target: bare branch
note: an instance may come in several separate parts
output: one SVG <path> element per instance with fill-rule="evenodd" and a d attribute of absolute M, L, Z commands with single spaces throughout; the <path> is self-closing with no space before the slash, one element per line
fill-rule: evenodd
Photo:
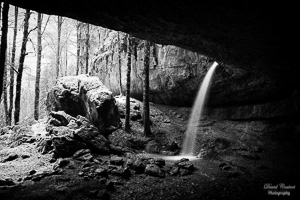
<path fill-rule="evenodd" d="M 42 36 L 43 34 L 44 33 L 50 19 L 51 15 L 49 15 L 43 30 L 41 34 Z"/>

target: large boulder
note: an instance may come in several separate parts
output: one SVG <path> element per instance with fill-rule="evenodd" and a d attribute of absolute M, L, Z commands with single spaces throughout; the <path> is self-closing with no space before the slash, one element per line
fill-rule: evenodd
<path fill-rule="evenodd" d="M 67 114 L 63 111 L 59 111 L 57 112 L 53 111 L 49 114 L 50 116 L 47 125 L 46 129 L 49 133 L 51 138 L 50 140 L 52 144 L 55 154 L 59 157 L 68 157 L 73 155 L 77 151 L 88 147 L 98 153 L 105 154 L 110 151 L 109 142 L 99 131 L 98 128 L 91 124 L 91 122 L 86 118 L 80 115 L 75 118 Z"/>
<path fill-rule="evenodd" d="M 68 114 L 74 117 L 80 115 L 85 117 L 102 133 L 116 129 L 120 126 L 120 119 L 114 97 L 111 92 L 107 89 L 97 77 L 90 77 L 86 75 L 81 75 L 77 76 L 73 76 L 63 77 L 57 80 L 55 85 L 48 94 L 46 103 L 48 112 L 55 111 L 63 111 Z M 62 121 L 61 125 L 65 125 L 66 121 Z"/>

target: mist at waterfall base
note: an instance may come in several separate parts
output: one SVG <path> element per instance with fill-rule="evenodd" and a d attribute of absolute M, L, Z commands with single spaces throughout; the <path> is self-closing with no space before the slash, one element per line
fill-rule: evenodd
<path fill-rule="evenodd" d="M 218 64 L 217 62 L 214 62 L 208 71 L 200 87 L 196 98 L 193 105 L 192 110 L 186 132 L 185 133 L 184 139 L 181 152 L 180 155 L 174 156 L 166 156 L 156 155 L 156 157 L 160 157 L 166 160 L 179 160 L 182 158 L 188 158 L 189 160 L 193 160 L 198 159 L 197 155 L 199 155 L 195 151 L 196 143 L 196 139 L 198 132 L 198 128 L 200 124 L 200 120 L 201 118 L 202 112 L 209 87 L 211 79 L 216 68 Z"/>

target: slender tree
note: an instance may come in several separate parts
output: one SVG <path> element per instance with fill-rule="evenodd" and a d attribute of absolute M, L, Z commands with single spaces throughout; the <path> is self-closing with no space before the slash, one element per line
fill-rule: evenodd
<path fill-rule="evenodd" d="M 88 23 L 86 25 L 86 30 L 87 28 L 86 33 L 86 53 L 85 51 L 86 55 L 86 61 L 85 59 L 86 63 L 85 61 L 86 67 L 86 74 L 88 74 L 89 57 L 89 53 L 90 43 L 89 45 L 90 41 L 89 42 L 90 38 L 90 27 Z"/>
<path fill-rule="evenodd" d="M 144 130 L 144 134 L 145 136 L 149 136 L 151 134 L 150 123 L 150 118 L 149 99 L 149 68 L 150 62 L 149 64 L 150 56 L 150 45 L 149 41 L 145 40 L 144 43 L 144 74 L 143 79 L 144 77 L 143 86 L 144 84 L 143 91 L 143 116 Z"/>
<path fill-rule="evenodd" d="M 122 80 L 121 82 L 122 78 L 121 67 L 122 67 L 121 56 L 121 41 L 120 34 L 119 31 L 117 37 L 118 35 L 118 58 L 119 74 L 119 90 L 121 97 L 123 93 L 122 90 Z"/>
<path fill-rule="evenodd" d="M 57 45 L 56 60 L 56 78 L 60 77 L 59 76 L 60 70 L 60 47 L 61 49 L 60 44 L 61 36 L 62 22 L 63 24 L 62 20 L 62 16 L 58 16 L 57 24 L 58 30 L 57 41 Z"/>
<path fill-rule="evenodd" d="M 3 87 L 3 103 L 4 107 L 5 119 L 6 125 L 8 125 L 8 103 L 7 99 L 8 101 L 7 92 L 8 79 L 7 72 L 8 64 L 7 61 L 4 67 L 4 72 Z M 6 58 L 6 61 L 10 59 L 8 58 Z"/>
<path fill-rule="evenodd" d="M 3 6 L 2 15 L 2 34 L 1 39 L 0 56 L 0 102 L 1 100 L 1 99 L 3 88 L 4 73 L 6 58 L 7 40 L 8 24 L 8 18 L 9 4 L 5 2 L 4 2 Z"/>
<path fill-rule="evenodd" d="M 20 113 L 20 109 L 21 91 L 21 87 L 22 79 L 24 64 L 26 53 L 26 46 L 28 38 L 29 33 L 28 29 L 29 25 L 30 11 L 29 9 L 26 9 L 25 17 L 24 22 L 23 38 L 22 40 L 21 51 L 19 61 L 19 65 L 16 83 L 16 90 L 15 105 L 14 122 L 16 125 L 19 121 Z"/>
<path fill-rule="evenodd" d="M 38 29 L 37 30 L 37 59 L 36 72 L 35 91 L 34 110 L 34 119 L 37 120 L 39 119 L 39 105 L 40 89 L 40 85 L 41 67 L 41 62 L 42 44 L 41 40 L 42 38 L 42 32 L 41 28 L 42 24 L 42 14 L 40 13 L 38 13 L 37 24 Z"/>
<path fill-rule="evenodd" d="M 130 96 L 131 78 L 131 63 L 132 45 L 132 39 L 130 35 L 128 35 L 128 39 L 127 52 L 127 77 L 126 94 L 126 107 L 125 124 L 125 130 L 129 132 L 130 130 Z"/>
<path fill-rule="evenodd" d="M 66 31 L 66 36 L 65 51 L 65 76 L 69 75 L 68 74 L 68 34 Z"/>
<path fill-rule="evenodd" d="M 158 60 L 156 48 L 156 44 L 153 42 L 150 43 L 152 47 L 152 55 L 154 59 L 154 66 L 153 66 L 155 69 L 158 64 Z"/>
<path fill-rule="evenodd" d="M 77 60 L 76 67 L 76 75 L 80 74 L 79 73 L 80 65 L 80 46 L 81 32 L 80 30 L 81 22 L 77 21 L 76 27 L 77 35 L 77 55 L 76 62 Z"/>
<path fill-rule="evenodd" d="M 18 21 L 18 7 L 15 6 L 14 21 L 13 38 L 12 48 L 11 59 L 10 77 L 10 85 L 9 102 L 9 108 L 8 115 L 9 125 L 13 124 L 12 123 L 12 114 L 13 106 L 14 88 L 15 70 L 15 62 L 16 44 L 17 33 Z"/>

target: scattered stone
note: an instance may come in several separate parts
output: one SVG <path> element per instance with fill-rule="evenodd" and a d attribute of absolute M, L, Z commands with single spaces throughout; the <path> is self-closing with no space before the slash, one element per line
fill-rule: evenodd
<path fill-rule="evenodd" d="M 136 110 L 140 110 L 140 108 L 139 103 L 137 106 L 137 104 L 133 106 L 133 109 Z"/>
<path fill-rule="evenodd" d="M 123 165 L 124 163 L 124 158 L 122 157 L 114 156 L 110 158 L 110 164 L 115 165 Z"/>
<path fill-rule="evenodd" d="M 140 159 L 136 159 L 138 160 L 135 160 L 132 166 L 132 169 L 135 170 L 136 173 L 144 173 L 146 165 L 145 167 L 145 165 Z"/>
<path fill-rule="evenodd" d="M 8 178 L 7 178 L 3 180 L 1 178 L 0 181 L 0 186 L 10 186 L 15 185 L 15 184 L 12 179 Z"/>
<path fill-rule="evenodd" d="M 23 159 L 29 158 L 31 156 L 27 154 L 22 154 L 21 157 Z"/>
<path fill-rule="evenodd" d="M 154 159 L 150 159 L 150 164 L 154 164 L 158 166 L 158 167 L 162 167 L 165 166 L 165 162 L 166 163 L 164 159 L 160 158 L 152 158 Z"/>
<path fill-rule="evenodd" d="M 29 174 L 30 175 L 32 175 L 36 173 L 36 169 L 35 171 L 34 169 L 30 171 Z"/>
<path fill-rule="evenodd" d="M 53 169 L 56 170 L 57 168 L 61 168 L 67 166 L 70 162 L 70 160 L 66 159 L 59 158 L 59 160 L 58 158 L 55 164 L 54 163 Z"/>
<path fill-rule="evenodd" d="M 152 140 L 153 141 L 148 142 L 146 146 L 145 151 L 148 153 L 158 153 L 160 152 L 160 148 L 158 143 L 156 141 Z"/>
<path fill-rule="evenodd" d="M 179 167 L 172 167 L 172 168 L 169 173 L 170 173 L 171 176 L 175 176 L 179 174 Z"/>
<path fill-rule="evenodd" d="M 170 119 L 169 118 L 165 118 L 164 121 L 164 123 L 171 123 Z"/>
<path fill-rule="evenodd" d="M 77 125 L 76 120 L 72 119 L 71 119 L 67 126 L 69 128 L 74 130 L 79 128 L 78 123 Z"/>
<path fill-rule="evenodd" d="M 78 174 L 78 176 L 83 176 L 84 174 L 84 172 L 80 171 Z"/>
<path fill-rule="evenodd" d="M 31 137 L 29 138 L 27 138 L 25 142 L 27 143 L 31 143 L 30 144 L 35 142 L 37 140 L 35 138 Z"/>
<path fill-rule="evenodd" d="M 125 166 L 130 167 L 132 167 L 134 163 L 134 160 L 130 158 L 129 157 L 126 161 Z"/>
<path fill-rule="evenodd" d="M 176 116 L 177 118 L 181 118 L 183 116 L 181 114 L 177 114 Z"/>
<path fill-rule="evenodd" d="M 73 119 L 75 118 L 69 115 L 65 112 L 64 111 L 60 111 L 54 112 L 56 111 L 52 111 L 49 113 L 50 117 L 52 117 L 49 122 L 47 123 L 51 125 L 51 120 L 52 119 L 57 119 L 56 124 L 58 120 L 59 124 L 58 125 L 54 124 L 52 124 L 52 125 L 57 126 L 67 126 L 71 120 L 75 120 Z"/>
<path fill-rule="evenodd" d="M 183 161 L 185 162 L 181 162 L 176 165 L 180 168 L 181 168 L 189 170 L 194 170 L 194 165 L 189 161 Z"/>
<path fill-rule="evenodd" d="M 101 168 L 97 168 L 94 172 L 96 175 L 105 176 L 107 176 L 107 169 L 100 167 Z"/>
<path fill-rule="evenodd" d="M 3 163 L 6 162 L 12 161 L 18 158 L 19 156 L 15 153 L 10 153 L 7 157 L 2 160 Z"/>
<path fill-rule="evenodd" d="M 67 137 L 61 136 L 63 137 L 54 137 L 52 140 L 53 145 L 55 154 L 60 157 L 69 157 L 73 155 L 78 150 L 86 148 L 86 144 L 82 142 L 75 140 L 69 137 Z"/>
<path fill-rule="evenodd" d="M 174 156 L 175 154 L 175 152 L 169 151 L 160 151 L 160 154 L 168 156 Z"/>
<path fill-rule="evenodd" d="M 41 152 L 43 154 L 45 154 L 49 152 L 53 149 L 52 143 L 52 139 L 41 139 L 38 143 L 36 147 L 40 153 Z"/>
<path fill-rule="evenodd" d="M 177 165 L 179 163 L 189 161 L 189 159 L 187 158 L 182 158 L 174 163 L 176 164 L 174 165 Z"/>
<path fill-rule="evenodd" d="M 60 193 L 64 193 L 69 189 L 64 185 L 57 185 L 59 186 L 55 186 L 54 189 L 55 191 Z"/>
<path fill-rule="evenodd" d="M 109 168 L 109 172 L 114 175 L 121 176 L 123 176 L 123 168 L 120 166 L 116 166 L 110 165 Z"/>
<path fill-rule="evenodd" d="M 83 161 L 91 161 L 93 159 L 93 155 L 92 157 L 91 153 L 86 153 L 88 154 L 85 154 L 75 158 L 76 160 Z"/>
<path fill-rule="evenodd" d="M 136 121 L 143 118 L 142 117 L 142 116 L 140 112 L 135 112 L 131 115 L 130 119 L 133 121 Z"/>
<path fill-rule="evenodd" d="M 57 161 L 57 158 L 53 158 L 53 157 L 48 161 L 51 163 L 53 163 Z"/>
<path fill-rule="evenodd" d="M 0 136 L 3 135 L 8 134 L 10 130 L 10 129 L 7 125 L 6 127 L 0 128 Z"/>
<path fill-rule="evenodd" d="M 73 156 L 73 158 L 76 158 L 86 154 L 91 153 L 90 149 L 81 149 L 77 151 L 76 151 Z"/>
<path fill-rule="evenodd" d="M 157 165 L 153 164 L 149 164 L 147 165 L 146 166 L 145 171 L 144 173 L 151 176 L 162 177 L 166 176 L 165 175 L 163 172 Z"/>
<path fill-rule="evenodd" d="M 39 181 L 46 176 L 48 175 L 46 174 L 42 173 L 40 174 L 36 174 L 32 176 L 31 180 L 37 182 L 35 181 Z"/>
<path fill-rule="evenodd" d="M 106 154 L 110 152 L 109 141 L 102 135 L 98 135 L 92 139 L 89 143 L 91 145 L 91 149 L 92 147 L 97 153 L 102 154 Z"/>

